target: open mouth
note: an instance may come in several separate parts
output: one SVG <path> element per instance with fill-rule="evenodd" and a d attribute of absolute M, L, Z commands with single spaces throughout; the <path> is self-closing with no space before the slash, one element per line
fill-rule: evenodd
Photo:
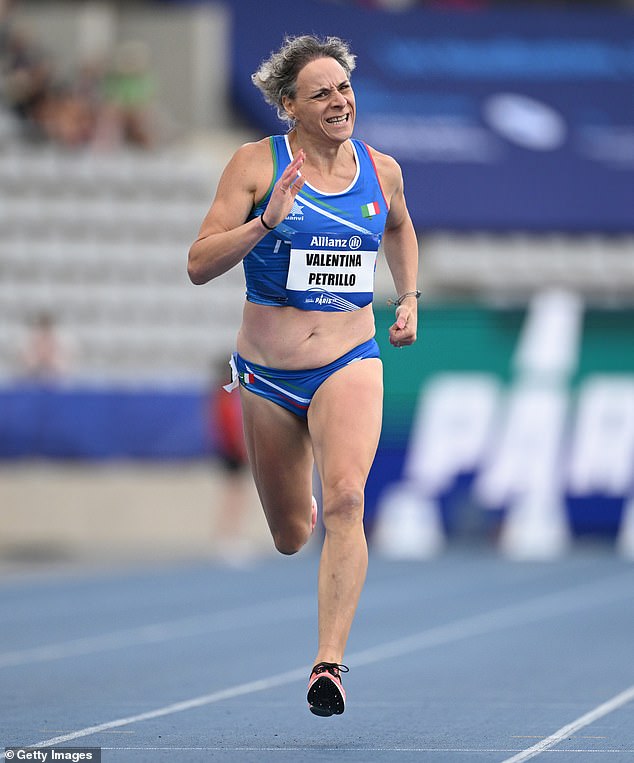
<path fill-rule="evenodd" d="M 329 118 L 325 120 L 328 124 L 337 125 L 344 124 L 348 122 L 350 114 L 345 115 L 337 116 Z"/>

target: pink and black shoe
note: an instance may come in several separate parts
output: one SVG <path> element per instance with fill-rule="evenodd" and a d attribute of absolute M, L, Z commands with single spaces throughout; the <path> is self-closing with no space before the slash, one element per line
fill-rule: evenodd
<path fill-rule="evenodd" d="M 335 663 L 320 662 L 313 667 L 309 681 L 307 699 L 310 711 L 314 714 L 323 717 L 344 713 L 346 694 L 341 682 L 340 672 L 350 672 L 347 666 Z"/>

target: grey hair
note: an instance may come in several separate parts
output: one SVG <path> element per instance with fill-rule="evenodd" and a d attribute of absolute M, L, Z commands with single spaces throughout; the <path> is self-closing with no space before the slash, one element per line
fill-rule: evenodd
<path fill-rule="evenodd" d="M 348 43 L 340 38 L 333 36 L 322 38 L 312 35 L 303 35 L 294 37 L 286 37 L 281 48 L 264 60 L 251 78 L 254 85 L 259 89 L 267 103 L 275 107 L 279 118 L 292 125 L 293 121 L 288 115 L 283 106 L 284 96 L 293 99 L 296 95 L 296 82 L 299 73 L 304 66 L 314 60 L 322 58 L 333 58 L 340 64 L 349 78 L 355 67 L 355 55 L 351 53 Z"/>

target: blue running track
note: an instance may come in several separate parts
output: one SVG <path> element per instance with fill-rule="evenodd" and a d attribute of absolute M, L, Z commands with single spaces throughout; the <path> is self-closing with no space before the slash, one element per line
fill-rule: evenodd
<path fill-rule="evenodd" d="M 554 563 L 512 563 L 490 551 L 456 549 L 430 562 L 389 562 L 371 556 L 370 571 L 346 655 L 348 706 L 343 716 L 323 719 L 310 714 L 305 703 L 305 688 L 316 647 L 316 553 L 310 549 L 292 558 L 267 558 L 244 570 L 208 563 L 177 564 L 7 577 L 0 583 L 0 751 L 6 745 L 51 745 L 101 748 L 105 763 L 228 761 L 237 763 L 290 761 L 419 762 L 554 760 L 558 763 L 634 762 L 634 565 L 619 559 L 611 549 L 579 551 Z"/>

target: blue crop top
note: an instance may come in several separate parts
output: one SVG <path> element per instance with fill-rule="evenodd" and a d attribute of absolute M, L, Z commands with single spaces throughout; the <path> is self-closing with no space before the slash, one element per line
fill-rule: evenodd
<path fill-rule="evenodd" d="M 292 210 L 285 220 L 261 240 L 243 260 L 247 291 L 247 300 L 258 304 L 280 306 L 293 306 L 303 310 L 346 311 L 359 309 L 372 302 L 376 257 L 384 229 L 388 210 L 373 161 L 366 144 L 357 140 L 351 140 L 358 171 L 347 190 L 335 193 L 323 193 L 305 183 L 297 196 Z M 265 211 L 273 187 L 292 158 L 287 136 L 279 135 L 270 137 L 274 166 L 274 175 L 267 193 L 252 211 L 249 220 Z"/>

